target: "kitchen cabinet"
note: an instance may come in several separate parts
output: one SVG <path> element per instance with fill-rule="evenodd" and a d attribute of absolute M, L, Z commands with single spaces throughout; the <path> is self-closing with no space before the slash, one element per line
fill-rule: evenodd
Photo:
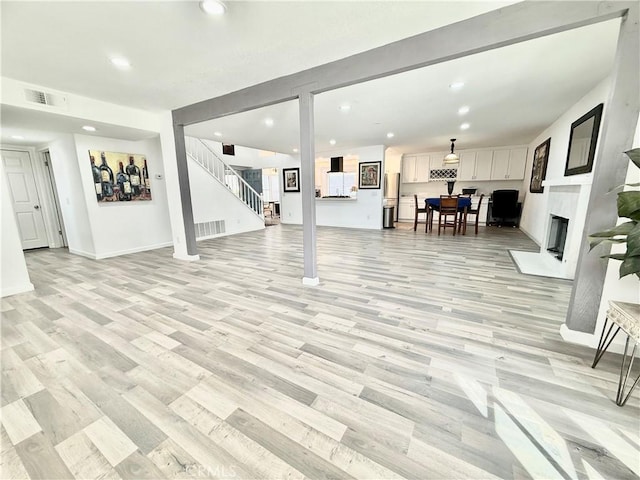
<path fill-rule="evenodd" d="M 404 183 L 410 183 L 427 182 L 429 177 L 430 161 L 430 155 L 426 154 L 421 154 L 417 155 L 404 155 L 402 161 L 402 176 L 401 181 Z"/>
<path fill-rule="evenodd" d="M 407 197 L 405 198 L 401 198 L 399 202 L 398 218 L 401 220 L 408 220 L 413 221 L 414 217 L 415 207 L 415 203 L 413 197 Z"/>
<path fill-rule="evenodd" d="M 493 154 L 491 170 L 491 180 L 524 180 L 527 155 L 527 148 L 516 148 L 514 149 L 494 150 Z"/>
<path fill-rule="evenodd" d="M 491 176 L 493 157 L 493 150 L 483 150 L 481 151 L 473 151 L 461 152 L 460 157 L 460 162 L 458 168 L 458 181 L 472 181 L 476 180 L 481 181 L 490 180 Z"/>

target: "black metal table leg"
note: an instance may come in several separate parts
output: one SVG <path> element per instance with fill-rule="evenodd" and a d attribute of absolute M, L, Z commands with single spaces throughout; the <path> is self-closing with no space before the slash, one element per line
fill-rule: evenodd
<path fill-rule="evenodd" d="M 617 334 L 621 328 L 619 326 L 610 338 L 609 337 L 612 330 L 616 325 L 612 322 L 605 336 L 605 332 L 609 318 L 605 318 L 605 320 L 599 343 L 596 352 L 591 368 L 595 368 L 598 363 Z"/>
<path fill-rule="evenodd" d="M 640 379 L 640 372 L 626 395 L 624 393 L 628 379 L 632 369 L 637 345 L 635 342 L 628 361 L 628 365 L 625 372 L 625 365 L 627 362 L 627 354 L 630 337 L 628 336 L 626 340 L 624 352 L 622 360 L 618 390 L 616 400 L 616 404 L 623 407 L 626 403 L 629 397 L 637 385 Z"/>

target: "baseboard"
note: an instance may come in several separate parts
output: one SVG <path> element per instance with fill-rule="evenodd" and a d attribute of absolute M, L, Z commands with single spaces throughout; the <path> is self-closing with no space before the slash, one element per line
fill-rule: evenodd
<path fill-rule="evenodd" d="M 73 249 L 69 247 L 68 252 L 75 255 L 81 256 L 95 260 L 97 259 L 96 255 L 93 253 Z"/>
<path fill-rule="evenodd" d="M 5 297 L 22 293 L 28 292 L 34 290 L 34 286 L 31 282 L 17 286 L 13 286 L 8 288 L 2 288 L 0 296 Z"/>
<path fill-rule="evenodd" d="M 538 241 L 525 229 L 520 225 L 519 229 L 530 239 L 539 247 L 540 247 L 540 245 Z"/>
<path fill-rule="evenodd" d="M 173 242 L 170 241 L 157 244 L 138 247 L 130 249 L 112 252 L 98 254 L 94 257 L 99 260 L 114 257 L 136 253 L 168 247 L 173 246 Z"/>
<path fill-rule="evenodd" d="M 578 344 L 591 348 L 595 350 L 597 348 L 600 337 L 600 332 L 591 334 L 589 333 L 572 330 L 567 327 L 566 324 L 562 324 L 560 328 L 560 333 L 563 339 L 569 343 Z M 626 334 L 622 331 L 620 331 L 614 340 L 607 349 L 607 352 L 622 354 L 624 351 L 624 341 L 626 338 Z M 637 352 L 636 357 L 640 357 L 640 352 Z"/>
<path fill-rule="evenodd" d="M 143 246 L 130 249 L 112 252 L 108 252 L 99 254 L 87 252 L 69 248 L 69 253 L 85 257 L 96 260 L 98 260 L 120 256 L 130 254 L 151 250 L 173 246 L 173 242 L 164 242 L 159 244 Z"/>

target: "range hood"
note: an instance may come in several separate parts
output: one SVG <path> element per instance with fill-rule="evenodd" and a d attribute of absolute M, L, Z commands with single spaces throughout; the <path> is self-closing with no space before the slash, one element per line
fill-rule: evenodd
<path fill-rule="evenodd" d="M 343 157 L 331 157 L 331 167 L 330 172 L 343 172 Z"/>

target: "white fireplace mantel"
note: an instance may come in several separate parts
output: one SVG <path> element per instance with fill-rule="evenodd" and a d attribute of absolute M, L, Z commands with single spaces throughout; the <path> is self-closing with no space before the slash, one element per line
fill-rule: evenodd
<path fill-rule="evenodd" d="M 566 186 L 579 185 L 577 186 L 586 185 L 592 185 L 592 175 L 581 175 L 577 176 L 564 177 L 553 179 L 548 179 L 543 181 L 542 184 L 543 187 Z"/>

